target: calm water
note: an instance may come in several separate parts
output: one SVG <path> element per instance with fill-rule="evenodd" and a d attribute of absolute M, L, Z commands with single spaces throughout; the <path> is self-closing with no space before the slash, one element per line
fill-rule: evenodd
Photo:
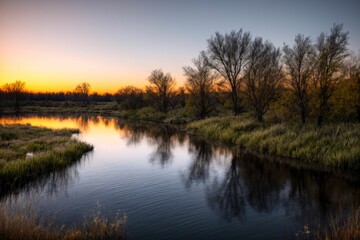
<path fill-rule="evenodd" d="M 357 183 L 347 181 L 330 174 L 287 167 L 275 162 L 260 159 L 250 154 L 214 145 L 200 139 L 167 128 L 148 125 L 130 124 L 116 119 L 97 117 L 86 118 L 32 117 L 24 117 L 19 119 L 1 118 L 0 123 L 29 123 L 36 126 L 44 126 L 53 128 L 74 127 L 80 128 L 82 133 L 75 137 L 94 145 L 94 151 L 69 168 L 9 195 L 1 197 L 2 203 L 21 208 L 30 203 L 42 215 L 50 217 L 60 224 L 67 224 L 82 220 L 85 213 L 99 204 L 103 206 L 103 213 L 113 215 L 119 211 L 128 215 L 127 231 L 136 239 L 293 239 L 295 232 L 301 229 L 304 224 L 316 225 L 323 223 L 329 215 L 360 206 L 360 189 Z"/>

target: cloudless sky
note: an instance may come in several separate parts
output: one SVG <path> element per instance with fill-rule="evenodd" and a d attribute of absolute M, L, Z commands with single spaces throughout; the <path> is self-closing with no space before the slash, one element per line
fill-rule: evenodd
<path fill-rule="evenodd" d="M 191 65 L 191 60 L 207 47 L 207 40 L 217 31 L 224 33 L 241 28 L 245 31 L 250 31 L 253 36 L 260 36 L 272 42 L 278 47 L 282 47 L 284 42 L 291 45 L 296 34 L 301 33 L 314 39 L 322 32 L 329 32 L 334 23 L 344 23 L 344 31 L 350 31 L 349 48 L 356 53 L 360 48 L 360 0 L 354 0 L 311 0 L 293 0 L 213 1 L 131 0 L 127 1 L 103 0 L 0 0 L 0 85 L 17 80 L 25 81 L 28 90 L 45 91 L 73 90 L 77 84 L 85 81 L 91 83 L 93 91 L 104 92 L 115 92 L 119 87 L 127 85 L 144 86 L 151 71 L 158 68 L 171 73 L 177 80 L 180 87 L 184 81 L 182 66 Z"/>

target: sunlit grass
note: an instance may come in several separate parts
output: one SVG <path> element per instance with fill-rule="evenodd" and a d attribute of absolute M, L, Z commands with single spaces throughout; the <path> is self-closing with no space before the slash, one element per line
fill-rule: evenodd
<path fill-rule="evenodd" d="M 352 123 L 329 124 L 319 128 L 310 124 L 304 127 L 289 123 L 273 124 L 261 124 L 247 115 L 235 118 L 231 117 L 216 117 L 194 122 L 188 124 L 187 129 L 195 133 L 203 135 L 207 138 L 221 142 L 257 150 L 264 152 L 305 161 L 335 168 L 354 169 L 360 169 L 360 123 Z"/>
<path fill-rule="evenodd" d="M 0 125 L 0 185 L 2 190 L 20 186 L 38 178 L 45 174 L 64 168 L 73 162 L 80 159 L 83 154 L 93 149 L 91 145 L 71 138 L 72 133 L 78 133 L 78 130 L 74 129 L 53 130 L 45 128 L 34 127 L 27 125 Z"/>

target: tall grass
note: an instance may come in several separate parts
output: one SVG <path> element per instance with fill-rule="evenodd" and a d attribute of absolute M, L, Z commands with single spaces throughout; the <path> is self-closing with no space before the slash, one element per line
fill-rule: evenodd
<path fill-rule="evenodd" d="M 300 161 L 335 168 L 356 170 L 360 169 L 360 123 L 352 123 L 329 124 L 319 129 L 314 125 L 310 124 L 304 127 L 300 127 L 294 124 L 289 123 L 273 124 L 261 124 L 249 116 L 242 116 L 237 118 L 229 117 L 216 117 L 190 123 L 186 128 L 191 132 L 203 135 L 207 138 L 225 143 L 244 147 L 264 152 L 286 157 L 294 158 Z"/>
<path fill-rule="evenodd" d="M 305 225 L 302 230 L 298 231 L 295 235 L 295 239 L 304 239 L 327 240 L 356 240 L 360 239 L 360 208 L 347 214 L 342 213 L 336 216 L 330 216 L 327 222 L 328 224 L 322 227 L 312 230 L 309 226 Z"/>
<path fill-rule="evenodd" d="M 63 168 L 80 159 L 83 154 L 93 149 L 91 145 L 71 138 L 72 134 L 78 132 L 78 130 L 65 129 L 63 130 L 53 130 L 44 128 L 34 127 L 27 125 L 0 125 L 0 187 L 1 191 L 18 187 L 36 179 L 43 175 Z"/>
<path fill-rule="evenodd" d="M 328 226 L 322 230 L 318 230 L 316 234 L 316 239 L 321 240 L 339 240 L 337 239 L 346 240 L 356 240 L 360 239 L 360 208 L 350 214 L 346 217 L 341 216 L 331 217 Z"/>
<path fill-rule="evenodd" d="M 125 231 L 126 215 L 122 216 L 118 214 L 112 218 L 107 217 L 101 213 L 101 209 L 100 207 L 85 216 L 82 222 L 76 225 L 68 227 L 63 226 L 59 227 L 48 221 L 37 217 L 34 210 L 25 209 L 20 211 L 9 211 L 4 207 L 0 207 L 0 239 L 5 240 L 13 240 L 24 239 L 33 240 L 37 239 L 48 240 L 57 240 L 61 239 L 68 240 L 90 240 L 94 239 L 98 240 L 107 239 L 125 239 Z"/>

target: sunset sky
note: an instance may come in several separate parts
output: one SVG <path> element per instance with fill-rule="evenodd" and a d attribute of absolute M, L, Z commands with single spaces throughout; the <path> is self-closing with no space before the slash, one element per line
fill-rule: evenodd
<path fill-rule="evenodd" d="M 334 23 L 344 23 L 344 29 L 350 33 L 349 48 L 356 53 L 360 48 L 360 0 L 297 1 L 291 0 L 271 1 L 267 0 L 241 1 L 174 1 L 170 0 L 158 1 L 145 0 L 141 1 L 131 0 L 127 1 L 87 0 L 0 0 L 0 85 L 17 80 L 25 81 L 27 90 L 40 91 L 65 91 L 74 89 L 77 84 L 85 81 L 90 83 L 94 92 L 115 92 L 119 87 L 127 85 L 144 86 L 151 71 L 158 68 L 170 73 L 178 80 L 178 85 L 182 85 L 184 79 L 182 67 L 191 64 L 191 59 L 195 58 L 201 50 L 206 49 L 208 39 L 217 31 L 224 33 L 241 28 L 251 32 L 252 36 L 259 36 L 271 41 L 278 47 L 282 47 L 284 42 L 292 45 L 295 34 L 300 33 L 311 36 L 313 40 L 322 32 L 328 32 Z"/>

